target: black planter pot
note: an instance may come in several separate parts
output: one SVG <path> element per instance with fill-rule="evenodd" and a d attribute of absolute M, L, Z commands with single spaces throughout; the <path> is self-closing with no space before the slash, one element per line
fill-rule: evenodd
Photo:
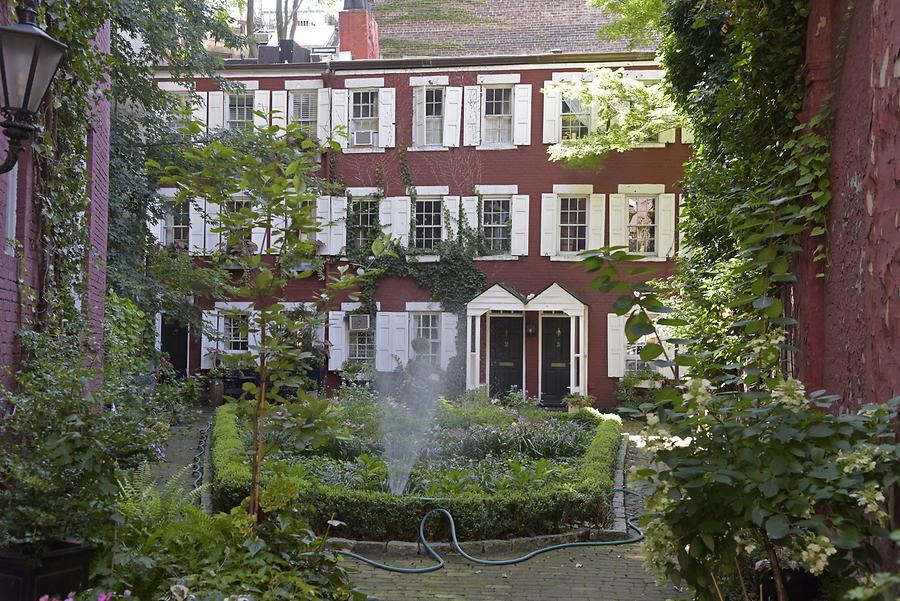
<path fill-rule="evenodd" d="M 54 545 L 51 549 L 37 555 L 26 553 L 24 549 L 16 547 L 0 548 L 0 601 L 37 601 L 43 594 L 62 599 L 70 592 L 77 592 L 87 587 L 90 563 L 95 551 L 93 547 L 75 542 L 67 542 Z"/>
<path fill-rule="evenodd" d="M 787 594 L 790 601 L 819 601 L 823 599 L 819 578 L 807 571 L 794 569 L 783 569 L 782 574 Z M 775 582 L 771 572 L 767 572 L 762 579 L 763 593 L 764 599 L 774 601 L 777 597 Z"/>

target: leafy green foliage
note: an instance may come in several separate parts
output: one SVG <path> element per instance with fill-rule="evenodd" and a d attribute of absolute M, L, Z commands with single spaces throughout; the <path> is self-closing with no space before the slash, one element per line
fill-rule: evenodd
<path fill-rule="evenodd" d="M 658 41 L 662 27 L 662 17 L 664 13 L 666 0 L 590 0 L 590 4 L 607 14 L 617 16 L 614 20 L 600 27 L 598 34 L 602 39 L 614 41 L 623 39 L 627 40 L 632 48 L 639 46 L 655 46 Z"/>

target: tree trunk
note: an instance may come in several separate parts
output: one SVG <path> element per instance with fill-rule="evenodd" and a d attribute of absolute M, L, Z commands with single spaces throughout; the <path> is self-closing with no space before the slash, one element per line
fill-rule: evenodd
<path fill-rule="evenodd" d="M 289 39 L 293 40 L 295 36 L 298 23 L 298 11 L 302 0 L 294 0 L 293 5 L 290 22 L 290 35 Z"/>
<path fill-rule="evenodd" d="M 786 591 L 782 574 L 775 549 L 767 535 L 763 531 L 762 536 L 768 559 L 773 573 L 773 577 L 775 584 L 777 597 L 778 601 L 790 601 Z"/>
<path fill-rule="evenodd" d="M 286 30 L 285 25 L 285 14 L 286 12 L 285 0 L 276 0 L 276 32 L 279 40 L 285 39 L 284 35 Z"/>
<path fill-rule="evenodd" d="M 246 22 L 248 45 L 248 56 L 251 58 L 257 58 L 257 41 L 255 35 L 255 27 L 254 23 L 255 11 L 254 0 L 246 0 Z"/>
<path fill-rule="evenodd" d="M 260 507 L 261 480 L 264 452 L 264 426 L 266 395 L 267 367 L 265 348 L 266 342 L 266 321 L 260 321 L 260 339 L 257 401 L 253 436 L 253 449 L 254 453 L 252 475 L 252 486 L 249 513 L 254 517 L 254 523 L 258 524 L 261 516 Z"/>

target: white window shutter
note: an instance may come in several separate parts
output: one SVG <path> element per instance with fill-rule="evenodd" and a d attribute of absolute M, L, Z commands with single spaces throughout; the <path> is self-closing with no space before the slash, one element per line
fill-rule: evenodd
<path fill-rule="evenodd" d="M 391 355 L 391 321 L 390 317 L 391 313 L 385 312 L 378 312 L 375 317 L 375 370 L 381 372 L 388 372 L 393 371 L 394 365 Z"/>
<path fill-rule="evenodd" d="M 258 356 L 259 352 L 260 339 L 259 322 L 259 317 L 260 311 L 252 310 L 248 312 L 248 322 L 249 326 L 248 337 L 248 352 L 254 356 Z"/>
<path fill-rule="evenodd" d="M 215 365 L 215 355 L 219 348 L 219 338 L 222 332 L 222 319 L 218 310 L 204 310 L 202 313 L 203 325 L 203 330 L 201 334 L 201 348 L 200 353 L 201 365 L 201 369 L 212 369 Z"/>
<path fill-rule="evenodd" d="M 531 128 L 532 84 L 518 84 L 514 86 L 514 130 L 513 143 L 518 146 L 526 145 L 531 145 Z"/>
<path fill-rule="evenodd" d="M 557 254 L 558 245 L 557 242 L 557 229 L 558 199 L 556 194 L 548 193 L 543 193 L 541 199 L 541 256 L 553 256 Z"/>
<path fill-rule="evenodd" d="M 380 230 L 382 234 L 391 234 L 393 225 L 393 198 L 389 198 L 381 198 L 378 203 L 379 219 Z"/>
<path fill-rule="evenodd" d="M 658 141 L 661 143 L 675 143 L 675 137 L 676 129 L 672 128 L 663 131 L 658 134 Z"/>
<path fill-rule="evenodd" d="M 542 140 L 544 144 L 555 144 L 560 142 L 561 128 L 560 122 L 561 114 L 561 95 L 558 89 L 554 87 L 550 87 L 551 81 L 544 82 L 543 105 L 543 129 Z"/>
<path fill-rule="evenodd" d="M 628 214 L 628 200 L 626 195 L 622 194 L 611 194 L 610 201 L 609 227 L 610 231 L 609 246 L 628 246 L 628 232 L 627 228 Z"/>
<path fill-rule="evenodd" d="M 225 94 L 221 91 L 214 91 L 209 93 L 208 104 L 208 129 L 211 131 L 223 128 L 225 125 Z"/>
<path fill-rule="evenodd" d="M 420 86 L 413 88 L 413 120 L 412 147 L 420 147 L 425 145 L 425 88 Z"/>
<path fill-rule="evenodd" d="M 331 226 L 330 243 L 333 254 L 339 256 L 342 252 L 346 245 L 347 237 L 346 221 L 347 213 L 347 197 L 331 197 Z"/>
<path fill-rule="evenodd" d="M 462 197 L 463 211 L 467 224 L 471 229 L 476 230 L 479 224 L 478 213 L 478 196 L 467 196 Z"/>
<path fill-rule="evenodd" d="M 254 93 L 254 109 L 253 122 L 256 127 L 266 127 L 269 121 L 268 117 L 271 110 L 270 101 L 270 90 L 256 90 Z M 263 115 L 256 114 L 261 112 Z"/>
<path fill-rule="evenodd" d="M 221 245 L 221 233 L 213 230 L 218 228 L 219 205 L 214 203 L 206 203 L 205 209 L 206 213 L 205 226 L 205 239 L 204 248 L 207 255 L 211 254 L 219 249 Z"/>
<path fill-rule="evenodd" d="M 332 251 L 331 237 L 332 229 L 330 225 L 331 217 L 331 196 L 323 196 L 317 198 L 316 203 L 316 213 L 315 213 L 318 230 L 315 235 L 316 241 L 321 244 L 321 255 L 327 255 L 335 254 Z"/>
<path fill-rule="evenodd" d="M 279 91 L 272 91 L 271 101 L 272 105 L 271 109 L 272 113 L 272 125 L 284 128 L 287 123 L 287 92 L 283 90 Z"/>
<path fill-rule="evenodd" d="M 208 116 L 208 92 L 197 92 L 192 100 L 193 104 L 193 108 L 192 119 L 196 121 L 200 122 L 200 131 L 205 132 L 207 128 Z"/>
<path fill-rule="evenodd" d="M 379 145 L 382 148 L 393 148 L 395 145 L 395 116 L 396 92 L 394 88 L 381 88 L 378 92 Z"/>
<path fill-rule="evenodd" d="M 481 90 L 480 86 L 465 86 L 464 91 L 464 107 L 463 144 L 466 146 L 478 146 L 481 142 L 481 116 L 482 118 Z"/>
<path fill-rule="evenodd" d="M 693 144 L 695 140 L 693 130 L 689 127 L 686 126 L 681 129 L 681 142 L 684 144 Z"/>
<path fill-rule="evenodd" d="M 328 137 L 332 137 L 342 148 L 346 148 L 348 144 L 349 128 L 348 129 L 349 109 L 349 99 L 348 90 L 344 89 L 333 89 L 331 92 L 331 128 Z M 337 133 L 339 128 L 341 128 L 341 132 Z"/>
<path fill-rule="evenodd" d="M 510 254 L 516 256 L 528 256 L 529 230 L 529 209 L 530 197 L 527 195 L 513 195 L 511 199 L 511 247 Z"/>
<path fill-rule="evenodd" d="M 341 369 L 345 360 L 347 352 L 347 339 L 345 323 L 345 313 L 342 311 L 330 311 L 328 315 L 328 341 L 330 345 L 328 369 L 332 371 L 337 371 Z"/>
<path fill-rule="evenodd" d="M 442 239 L 446 240 L 454 238 L 458 232 L 458 219 L 461 196 L 443 196 L 443 208 L 442 221 L 443 225 L 442 232 Z"/>
<path fill-rule="evenodd" d="M 441 369 L 446 370 L 450 361 L 457 353 L 458 316 L 454 313 L 448 312 L 442 312 L 440 318 L 441 337 L 440 340 L 440 365 Z"/>
<path fill-rule="evenodd" d="M 251 237 L 252 242 L 256 247 L 258 251 L 265 250 L 266 232 L 266 228 L 257 227 L 252 228 Z"/>
<path fill-rule="evenodd" d="M 317 113 L 316 134 L 320 142 L 324 142 L 330 138 L 332 129 L 330 120 L 331 116 L 331 90 L 328 88 L 321 88 L 317 90 Z"/>
<path fill-rule="evenodd" d="M 390 232 L 393 239 L 398 240 L 398 244 L 403 247 L 408 247 L 411 219 L 411 199 L 407 196 L 393 198 L 393 204 L 392 227 Z"/>
<path fill-rule="evenodd" d="M 658 198 L 657 216 L 658 222 L 657 253 L 659 257 L 670 257 L 675 255 L 676 198 L 675 200 L 675 194 L 661 194 Z"/>
<path fill-rule="evenodd" d="M 589 209 L 588 224 L 589 228 L 588 237 L 588 249 L 596 249 L 604 246 L 605 211 L 606 197 L 604 194 L 591 194 L 589 200 Z"/>
<path fill-rule="evenodd" d="M 203 203 L 203 199 L 194 199 L 189 206 L 189 251 L 193 254 L 204 254 L 205 248 L 205 221 L 200 210 L 201 203 Z"/>
<path fill-rule="evenodd" d="M 625 325 L 626 317 L 613 314 L 607 314 L 607 332 L 608 354 L 607 358 L 608 368 L 608 377 L 622 378 L 625 373 L 625 352 L 626 348 Z"/>
<path fill-rule="evenodd" d="M 444 116 L 442 140 L 444 146 L 450 148 L 459 147 L 460 143 L 460 129 L 462 116 L 463 96 L 463 87 L 447 87 L 444 91 Z"/>
<path fill-rule="evenodd" d="M 160 218 L 150 218 L 147 222 L 147 226 L 150 233 L 153 238 L 158 244 L 165 245 L 166 241 L 165 231 L 166 217 L 164 216 Z"/>
<path fill-rule="evenodd" d="M 409 314 L 406 312 L 396 312 L 390 314 L 391 332 L 391 347 L 392 363 L 396 363 L 394 359 L 399 360 L 401 366 L 405 366 L 408 363 L 410 342 L 409 337 Z"/>

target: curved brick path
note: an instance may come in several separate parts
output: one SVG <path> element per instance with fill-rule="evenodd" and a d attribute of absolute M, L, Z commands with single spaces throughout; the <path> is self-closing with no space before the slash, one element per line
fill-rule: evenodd
<path fill-rule="evenodd" d="M 347 561 L 345 565 L 355 570 L 354 583 L 363 591 L 386 601 L 454 600 L 477 601 L 623 601 L 643 600 L 660 601 L 677 598 L 680 594 L 671 587 L 661 587 L 644 571 L 640 545 L 624 545 L 615 547 L 562 550 L 545 554 L 516 566 L 496 567 L 474 565 L 453 554 L 447 558 L 448 565 L 438 572 L 421 575 L 396 574 L 374 569 L 358 562 Z M 373 555 L 374 560 L 400 566 L 421 566 L 433 563 L 421 558 L 403 558 Z M 642 460 L 638 450 L 630 444 L 625 469 Z"/>

